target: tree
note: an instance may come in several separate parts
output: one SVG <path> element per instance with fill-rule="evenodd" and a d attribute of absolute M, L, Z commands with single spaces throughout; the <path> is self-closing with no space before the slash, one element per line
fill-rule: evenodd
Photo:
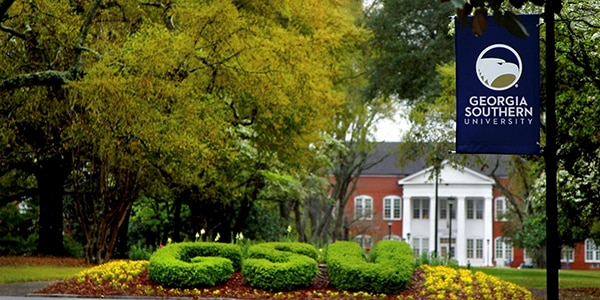
<path fill-rule="evenodd" d="M 37 193 L 40 198 L 40 209 L 38 253 L 60 255 L 65 253 L 62 242 L 63 226 L 63 205 L 62 200 L 65 181 L 71 169 L 68 147 L 63 143 L 62 131 L 69 126 L 68 108 L 64 84 L 69 80 L 76 79 L 81 74 L 83 45 L 89 30 L 91 21 L 98 8 L 100 1 L 96 1 L 86 13 L 62 10 L 63 4 L 51 2 L 37 3 L 25 3 L 4 0 L 0 4 L 2 19 L 0 30 L 3 36 L 2 41 L 0 92 L 6 100 L 2 105 L 2 133 L 3 171 L 21 170 L 35 176 L 37 181 Z M 61 37 L 72 41 L 69 45 L 62 43 Z M 56 24 L 59 19 L 63 23 L 57 27 L 49 24 Z"/>
<path fill-rule="evenodd" d="M 91 199 L 106 209 L 98 220 L 105 225 L 89 228 L 117 228 L 122 225 L 133 202 L 148 185 L 158 183 L 180 191 L 190 190 L 204 196 L 213 195 L 220 198 L 238 192 L 244 195 L 234 198 L 251 202 L 259 193 L 262 179 L 257 175 L 263 161 L 275 158 L 291 169 L 300 168 L 312 159 L 309 145 L 321 139 L 320 132 L 329 129 L 331 116 L 343 102 L 341 94 L 332 87 L 339 73 L 339 60 L 366 34 L 356 26 L 352 14 L 345 14 L 352 1 L 268 1 L 259 3 L 245 0 L 212 2 L 182 1 L 177 3 L 155 2 L 50 2 L 26 3 L 3 1 L 0 6 L 7 14 L 1 29 L 4 35 L 0 92 L 11 99 L 2 110 L 8 132 L 2 136 L 8 146 L 27 145 L 17 152 L 5 147 L 9 163 L 16 169 L 19 159 L 14 155 L 23 153 L 21 161 L 37 164 L 48 161 L 56 165 L 54 169 L 42 168 L 45 173 L 38 176 L 38 186 L 49 186 L 62 192 L 66 177 L 72 175 L 69 188 L 79 187 L 73 197 L 82 203 Z M 239 155 L 247 145 L 256 150 L 258 159 L 253 172 L 241 172 L 234 182 L 226 182 L 240 165 Z M 113 231 L 109 237 L 97 232 L 94 236 L 109 242 L 90 241 L 96 261 L 108 260 L 115 237 Z M 16 143 L 20 139 L 40 140 L 25 130 L 33 124 L 41 128 L 53 147 L 36 144 Z M 55 160 L 42 160 L 30 153 L 44 153 Z M 40 180 L 45 178 L 56 180 L 46 185 Z M 82 219 L 91 216 L 82 209 Z M 62 194 L 53 198 L 62 202 Z M 239 190 L 230 191 L 231 185 Z"/>
<path fill-rule="evenodd" d="M 477 35 L 481 35 L 485 33 L 487 26 L 487 19 L 490 9 L 496 23 L 505 28 L 511 33 L 517 36 L 524 37 L 529 35 L 526 29 L 520 21 L 518 17 L 510 8 L 521 9 L 529 2 L 537 6 L 543 6 L 546 0 L 509 0 L 507 5 L 506 0 L 484 1 L 452 0 L 452 3 L 456 9 L 456 14 L 460 20 L 461 26 L 466 26 L 468 22 L 473 33 Z M 473 15 L 473 19 L 469 22 L 467 20 L 468 15 Z M 555 12 L 560 12 L 561 7 L 555 6 Z M 450 2 L 450 0 L 443 0 L 440 2 Z"/>
<path fill-rule="evenodd" d="M 565 8 L 557 18 L 556 26 L 557 74 L 557 93 L 556 102 L 558 123 L 557 128 L 558 162 L 559 199 L 559 223 L 562 244 L 571 245 L 586 238 L 594 238 L 600 241 L 597 229 L 599 211 L 596 204 L 600 197 L 599 178 L 597 167 L 600 162 L 600 140 L 597 134 L 596 124 L 600 122 L 598 114 L 597 96 L 600 90 L 600 74 L 598 68 L 600 64 L 600 58 L 597 54 L 597 33 L 600 23 L 596 16 L 600 11 L 600 6 L 595 1 L 585 1 L 573 2 L 569 1 L 564 3 Z"/>
<path fill-rule="evenodd" d="M 382 0 L 373 2 L 372 10 L 367 17 L 367 27 L 375 33 L 370 45 L 374 52 L 374 57 L 370 64 L 370 78 L 367 94 L 370 99 L 380 96 L 389 97 L 402 101 L 430 101 L 436 97 L 440 89 L 437 81 L 436 65 L 453 61 L 453 38 L 448 35 L 449 18 L 453 13 L 452 7 L 436 1 L 402 0 Z"/>

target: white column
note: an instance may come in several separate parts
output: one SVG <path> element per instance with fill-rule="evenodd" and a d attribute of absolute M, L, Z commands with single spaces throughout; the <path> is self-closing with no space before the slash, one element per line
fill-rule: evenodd
<path fill-rule="evenodd" d="M 435 196 L 431 196 L 433 197 L 430 197 L 430 208 L 429 229 L 429 251 L 431 252 L 435 251 L 438 255 L 438 257 L 440 252 L 439 249 L 435 249 L 434 250 L 435 242 L 435 231 L 438 230 L 435 226 L 435 220 L 437 217 L 437 212 L 435 202 Z M 438 244 L 438 248 L 439 248 L 439 242 Z M 439 235 L 438 238 L 439 240 Z"/>
<path fill-rule="evenodd" d="M 493 225 L 494 219 L 493 212 L 492 207 L 493 209 L 493 197 L 489 196 L 485 197 L 484 204 L 484 252 L 486 259 L 486 266 L 492 266 L 493 247 L 492 246 L 494 242 L 493 231 Z M 487 240 L 491 241 L 488 244 Z"/>
<path fill-rule="evenodd" d="M 411 233 L 412 217 L 412 202 L 410 198 L 411 197 L 403 197 L 402 202 L 403 207 L 402 226 L 402 237 L 405 238 L 407 237 L 407 233 Z"/>
<path fill-rule="evenodd" d="M 465 197 L 458 197 L 456 202 L 457 202 L 456 212 L 457 222 L 456 247 L 455 251 L 456 253 L 456 258 L 462 266 L 467 264 L 466 257 L 466 220 Z"/>

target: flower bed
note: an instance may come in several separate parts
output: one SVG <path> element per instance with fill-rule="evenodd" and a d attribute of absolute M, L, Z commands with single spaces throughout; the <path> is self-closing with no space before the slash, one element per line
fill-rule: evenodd
<path fill-rule="evenodd" d="M 77 277 L 53 284 L 37 293 L 50 294 L 67 294 L 87 296 L 109 296 L 113 295 L 142 296 L 208 298 L 266 299 L 264 298 L 281 299 L 462 299 L 532 299 L 531 293 L 525 289 L 514 284 L 480 272 L 475 272 L 465 269 L 456 269 L 440 266 L 422 266 L 416 269 L 411 281 L 405 290 L 396 294 L 372 294 L 364 292 L 349 292 L 336 290 L 329 283 L 326 270 L 322 270 L 316 277 L 311 286 L 303 289 L 285 292 L 270 292 L 250 287 L 239 272 L 234 273 L 230 279 L 223 284 L 214 287 L 197 289 L 188 289 L 166 288 L 155 283 L 149 278 L 147 268 L 149 262 L 115 261 L 82 271 Z"/>

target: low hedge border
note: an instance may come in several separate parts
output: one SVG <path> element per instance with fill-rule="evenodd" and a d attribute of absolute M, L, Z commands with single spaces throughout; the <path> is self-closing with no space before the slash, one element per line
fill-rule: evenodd
<path fill-rule="evenodd" d="M 310 286 L 317 274 L 318 268 L 316 259 L 318 255 L 316 248 L 309 244 L 289 242 L 271 242 L 251 246 L 248 250 L 247 258 L 243 261 L 242 270 L 242 274 L 250 286 L 270 291 L 287 291 Z"/>
<path fill-rule="evenodd" d="M 342 241 L 336 242 L 328 247 L 327 260 L 327 269 L 331 282 L 337 289 L 351 291 L 363 291 L 377 294 L 381 293 L 388 294 L 396 293 L 406 288 L 412 277 L 415 267 L 412 250 L 408 244 L 400 241 L 384 240 L 379 242 L 371 252 L 371 259 L 373 263 L 367 262 L 365 256 L 363 249 L 356 242 Z"/>
<path fill-rule="evenodd" d="M 150 257 L 148 270 L 150 278 L 160 284 L 167 287 L 187 288 L 200 287 L 211 287 L 227 281 L 231 276 L 233 272 L 240 269 L 242 260 L 241 250 L 239 246 L 233 244 L 185 242 L 170 244 L 159 249 Z"/>

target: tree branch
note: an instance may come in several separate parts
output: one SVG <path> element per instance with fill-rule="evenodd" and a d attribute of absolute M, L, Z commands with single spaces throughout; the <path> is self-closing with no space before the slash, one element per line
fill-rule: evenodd
<path fill-rule="evenodd" d="M 74 57 L 73 64 L 71 68 L 73 73 L 76 75 L 82 74 L 82 52 L 87 49 L 84 45 L 87 36 L 96 14 L 100 6 L 101 0 L 94 0 L 91 5 L 85 17 L 78 36 L 77 37 L 75 46 L 74 51 Z"/>
<path fill-rule="evenodd" d="M 0 30 L 8 33 L 21 39 L 25 40 L 26 38 L 26 34 L 18 32 L 12 28 L 1 25 L 0 26 Z"/>
<path fill-rule="evenodd" d="M 94 0 L 90 6 L 85 17 L 75 44 L 73 51 L 73 60 L 71 68 L 67 71 L 48 70 L 24 74 L 20 74 L 4 80 L 0 81 L 0 92 L 4 91 L 8 91 L 22 87 L 29 86 L 51 86 L 64 85 L 69 81 L 80 77 L 82 73 L 82 51 L 88 51 L 100 55 L 85 47 L 84 44 L 95 16 L 100 6 L 101 0 Z M 3 0 L 0 4 L 0 18 L 5 13 L 15 0 Z M 6 31 L 4 27 L 1 29 Z"/>
<path fill-rule="evenodd" d="M 15 1 L 16 0 L 2 0 L 4 1 L 0 2 L 0 22 L 4 21 L 5 20 L 7 16 L 7 12 L 12 5 Z"/>
<path fill-rule="evenodd" d="M 71 72 L 65 71 L 48 70 L 46 71 L 36 72 L 34 73 L 22 74 L 0 81 L 0 91 L 7 91 L 22 87 L 29 86 L 43 86 L 62 85 L 67 83 L 73 77 Z"/>

